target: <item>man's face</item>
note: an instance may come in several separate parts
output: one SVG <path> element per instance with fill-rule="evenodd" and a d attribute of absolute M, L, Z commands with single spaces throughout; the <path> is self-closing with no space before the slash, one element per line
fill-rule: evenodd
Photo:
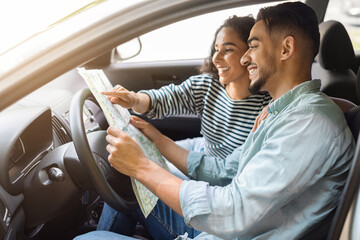
<path fill-rule="evenodd" d="M 248 73 L 249 71 L 250 84 L 249 88 L 250 92 L 254 94 L 260 91 L 269 91 L 271 86 L 271 81 L 269 81 L 276 71 L 275 52 L 275 46 L 271 40 L 265 25 L 263 21 L 258 21 L 253 27 L 251 31 L 248 41 L 249 50 L 245 53 L 241 59 L 241 64 L 247 67 Z"/>

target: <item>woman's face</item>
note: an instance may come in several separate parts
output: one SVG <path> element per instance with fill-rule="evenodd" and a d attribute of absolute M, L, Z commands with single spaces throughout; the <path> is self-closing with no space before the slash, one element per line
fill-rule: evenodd
<path fill-rule="evenodd" d="M 243 81 L 243 79 L 249 80 L 249 77 L 247 69 L 241 65 L 240 60 L 243 55 L 248 49 L 247 43 L 243 42 L 238 35 L 231 27 L 226 27 L 221 29 L 216 37 L 215 46 L 214 45 L 215 51 L 212 60 L 214 64 L 218 71 L 220 83 L 224 84 L 234 83 L 239 81 Z"/>

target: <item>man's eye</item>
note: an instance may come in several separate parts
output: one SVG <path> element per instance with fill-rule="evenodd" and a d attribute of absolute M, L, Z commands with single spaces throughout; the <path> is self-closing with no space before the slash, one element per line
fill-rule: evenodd
<path fill-rule="evenodd" d="M 250 45 L 249 47 L 250 49 L 254 49 L 258 46 L 252 45 Z"/>
<path fill-rule="evenodd" d="M 225 49 L 225 52 L 232 52 L 234 50 L 232 49 Z"/>

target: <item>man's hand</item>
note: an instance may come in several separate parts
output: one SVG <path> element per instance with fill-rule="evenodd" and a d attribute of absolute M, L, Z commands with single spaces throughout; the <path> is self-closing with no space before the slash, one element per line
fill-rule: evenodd
<path fill-rule="evenodd" d="M 106 141 L 109 143 L 106 148 L 110 154 L 108 160 L 113 167 L 118 171 L 124 174 L 134 178 L 141 182 L 146 187 L 180 215 L 182 215 L 182 212 L 179 199 L 180 189 L 182 182 L 182 180 L 176 177 L 162 168 L 160 166 L 146 158 L 142 150 L 135 140 L 126 133 L 115 127 L 111 126 L 107 131 Z M 146 131 L 153 131 L 152 126 L 144 124 Z"/>
<path fill-rule="evenodd" d="M 106 136 L 106 140 L 109 144 L 107 145 L 106 149 L 110 154 L 108 160 L 113 167 L 118 171 L 128 176 L 136 178 L 141 166 L 147 166 L 145 165 L 151 161 L 146 158 L 142 150 L 135 140 L 126 133 L 115 127 L 110 126 L 107 131 L 108 135 Z"/>

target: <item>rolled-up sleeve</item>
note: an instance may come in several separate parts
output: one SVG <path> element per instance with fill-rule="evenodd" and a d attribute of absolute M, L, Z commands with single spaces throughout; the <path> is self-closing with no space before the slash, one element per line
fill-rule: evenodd
<path fill-rule="evenodd" d="M 231 155 L 224 159 L 217 157 L 209 157 L 202 153 L 194 152 L 190 152 L 187 159 L 187 164 L 188 174 L 192 179 L 200 181 L 205 181 L 212 185 L 224 186 L 230 183 L 232 179 L 236 176 L 238 168 L 240 155 L 241 155 L 242 147 L 238 147 Z"/>
<path fill-rule="evenodd" d="M 206 194 L 208 183 L 200 181 L 195 181 L 191 180 L 189 181 L 183 181 L 180 190 L 180 202 L 184 217 L 185 223 L 191 226 L 189 223 L 190 219 L 195 216 L 205 214 L 209 214 L 211 211 L 209 207 L 207 193 Z"/>

